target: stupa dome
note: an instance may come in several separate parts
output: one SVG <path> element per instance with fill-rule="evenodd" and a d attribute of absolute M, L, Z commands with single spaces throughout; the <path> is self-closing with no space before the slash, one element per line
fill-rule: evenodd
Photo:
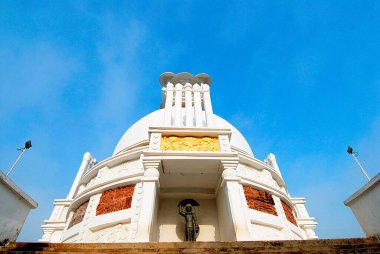
<path fill-rule="evenodd" d="M 149 137 L 148 129 L 151 127 L 161 126 L 163 124 L 164 114 L 164 109 L 160 109 L 153 112 L 140 119 L 127 130 L 119 141 L 113 153 L 113 155 L 119 154 L 121 152 L 140 145 L 141 144 L 148 143 Z M 253 156 L 252 151 L 248 143 L 244 137 L 234 126 L 224 119 L 214 114 L 213 116 L 214 120 L 214 128 L 222 128 L 231 129 L 231 144 L 232 148 L 250 155 Z"/>
<path fill-rule="evenodd" d="M 82 243 L 87 242 L 123 242 L 240 241 L 271 240 L 296 240 L 317 239 L 314 230 L 317 224 L 314 218 L 308 215 L 304 198 L 292 198 L 289 194 L 274 155 L 270 153 L 263 161 L 254 157 L 248 143 L 241 133 L 230 123 L 213 113 L 210 91 L 211 77 L 206 74 L 193 75 L 184 72 L 177 74 L 167 72 L 160 76 L 162 99 L 159 109 L 145 116 L 133 124 L 123 135 L 113 151 L 113 155 L 99 162 L 89 153 L 85 154 L 66 199 L 55 199 L 52 214 L 48 220 L 44 220 L 42 242 Z"/>

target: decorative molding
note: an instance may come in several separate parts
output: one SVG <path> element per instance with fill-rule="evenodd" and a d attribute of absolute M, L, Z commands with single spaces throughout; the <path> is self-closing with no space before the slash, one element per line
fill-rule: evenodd
<path fill-rule="evenodd" d="M 161 137 L 161 133 L 151 133 L 150 136 L 150 144 L 149 146 L 150 150 L 157 151 L 160 149 L 160 143 Z"/>
<path fill-rule="evenodd" d="M 231 148 L 229 138 L 229 136 L 224 134 L 225 135 L 219 135 L 219 140 L 222 153 L 223 152 L 231 152 Z"/>
<path fill-rule="evenodd" d="M 236 170 L 239 164 L 239 158 L 235 158 L 237 157 L 233 158 L 229 160 L 221 160 L 221 163 L 223 167 L 223 169 L 231 169 Z"/>
<path fill-rule="evenodd" d="M 136 193 L 133 198 L 133 211 L 131 221 L 131 225 L 129 235 L 130 238 L 133 242 L 135 239 L 138 225 L 139 215 L 140 217 L 141 206 L 143 194 L 143 184 L 141 183 L 137 183 L 135 187 L 136 191 Z"/>
<path fill-rule="evenodd" d="M 143 156 L 142 157 L 142 161 L 144 168 L 144 170 L 146 170 L 150 168 L 153 168 L 158 169 L 158 168 L 160 164 L 161 160 L 156 158 L 151 158 Z"/>

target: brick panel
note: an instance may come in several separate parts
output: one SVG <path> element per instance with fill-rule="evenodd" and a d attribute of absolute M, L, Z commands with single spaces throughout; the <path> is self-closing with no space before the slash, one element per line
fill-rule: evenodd
<path fill-rule="evenodd" d="M 134 186 L 125 186 L 127 187 L 123 187 L 103 192 L 96 210 L 96 215 L 100 215 L 110 213 L 121 210 L 127 209 L 131 207 L 132 199 L 134 190 Z"/>
<path fill-rule="evenodd" d="M 297 226 L 297 223 L 291 208 L 283 201 L 281 199 L 281 203 L 285 213 L 287 220 L 291 222 L 292 223 Z"/>
<path fill-rule="evenodd" d="M 278 216 L 277 215 L 276 208 L 275 209 L 274 201 L 271 194 L 264 191 L 258 190 L 253 188 L 249 186 L 243 186 L 244 192 L 246 198 L 247 204 L 250 209 L 254 209 L 263 212 Z"/>
<path fill-rule="evenodd" d="M 86 212 L 87 207 L 89 202 L 88 201 L 84 203 L 76 209 L 68 227 L 69 228 L 70 228 L 75 225 L 81 222 L 82 222 Z"/>

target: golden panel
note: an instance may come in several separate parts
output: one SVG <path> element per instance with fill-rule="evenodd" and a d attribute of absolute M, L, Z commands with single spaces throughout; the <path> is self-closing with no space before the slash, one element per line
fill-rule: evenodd
<path fill-rule="evenodd" d="M 218 138 L 208 137 L 194 137 L 188 136 L 190 137 L 168 136 L 162 136 L 161 141 L 160 150 L 183 151 L 211 151 L 213 152 L 220 151 L 220 147 L 219 143 Z"/>

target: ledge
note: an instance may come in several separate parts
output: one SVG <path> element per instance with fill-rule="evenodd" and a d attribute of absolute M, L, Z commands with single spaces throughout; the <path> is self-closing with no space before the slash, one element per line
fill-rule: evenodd
<path fill-rule="evenodd" d="M 24 201 L 28 204 L 27 205 L 33 209 L 37 208 L 38 204 L 36 201 L 35 201 L 28 195 L 19 187 L 8 177 L 2 172 L 0 170 L 0 182 L 7 188 L 22 199 Z"/>

